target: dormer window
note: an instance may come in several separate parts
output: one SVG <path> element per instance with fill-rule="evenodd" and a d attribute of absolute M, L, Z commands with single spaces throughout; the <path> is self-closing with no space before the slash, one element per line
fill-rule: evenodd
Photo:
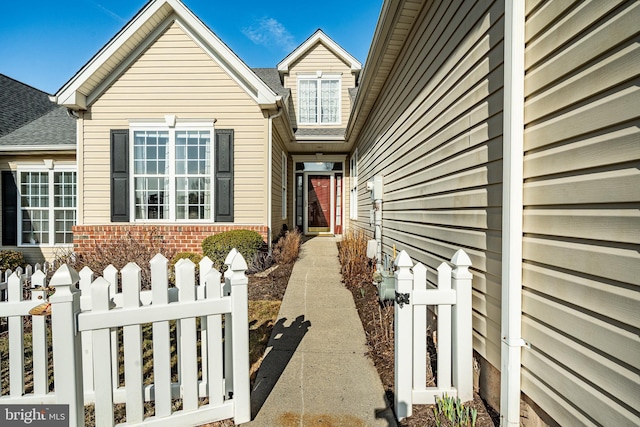
<path fill-rule="evenodd" d="M 318 73 L 315 75 L 303 76 L 299 76 L 298 80 L 299 116 L 298 123 L 302 125 L 331 125 L 340 124 L 341 120 L 340 113 L 340 90 L 341 83 L 340 76 Z"/>

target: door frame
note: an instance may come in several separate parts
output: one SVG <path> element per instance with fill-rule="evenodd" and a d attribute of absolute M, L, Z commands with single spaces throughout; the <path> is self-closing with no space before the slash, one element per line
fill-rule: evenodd
<path fill-rule="evenodd" d="M 297 198 L 296 175 L 302 175 L 303 183 L 302 195 L 303 199 L 302 204 L 303 217 L 302 222 L 303 234 L 308 235 L 334 235 L 335 229 L 335 211 L 336 207 L 335 192 L 335 174 L 342 174 L 341 203 L 341 213 L 343 232 L 344 230 L 344 219 L 345 209 L 344 190 L 346 171 L 345 169 L 346 155 L 324 155 L 320 153 L 313 155 L 292 155 L 293 167 L 294 170 L 293 175 L 294 183 L 293 190 L 294 226 L 297 226 Z M 309 232 L 308 227 L 308 175 L 325 175 L 330 176 L 330 206 L 331 211 L 330 218 L 330 230 L 327 232 Z M 338 171 L 300 171 L 296 170 L 296 162 L 327 162 L 342 163 L 342 168 Z"/>

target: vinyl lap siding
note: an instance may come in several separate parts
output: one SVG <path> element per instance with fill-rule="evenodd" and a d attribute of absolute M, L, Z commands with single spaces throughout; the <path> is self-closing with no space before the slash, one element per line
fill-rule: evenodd
<path fill-rule="evenodd" d="M 109 200 L 109 129 L 128 129 L 128 119 L 161 119 L 167 114 L 176 114 L 179 119 L 217 119 L 216 129 L 235 129 L 235 187 L 235 224 L 266 224 L 266 191 L 265 168 L 267 129 L 265 120 L 256 102 L 247 95 L 184 31 L 179 24 L 175 23 L 157 39 L 129 69 L 93 104 L 85 115 L 84 130 L 82 191 L 84 199 L 83 222 L 86 226 L 110 223 Z"/>
<path fill-rule="evenodd" d="M 433 284 L 437 266 L 462 246 L 469 254 L 473 263 L 474 348 L 495 367 L 500 367 L 500 297 L 502 144 L 503 2 L 472 2 L 459 0 L 451 2 L 432 2 L 422 10 L 398 61 L 357 141 L 359 157 L 359 191 L 358 222 L 351 225 L 370 231 L 368 220 L 371 205 L 365 183 L 376 174 L 384 175 L 383 250 L 392 253 L 392 245 L 407 251 L 412 258 L 425 264 L 429 270 L 428 278 Z"/>
<path fill-rule="evenodd" d="M 561 425 L 640 425 L 640 253 L 640 132 L 639 45 L 640 3 L 631 1 L 551 2 L 527 1 L 526 39 L 524 204 L 523 337 L 532 344 L 532 349 L 523 350 L 522 390 Z"/>

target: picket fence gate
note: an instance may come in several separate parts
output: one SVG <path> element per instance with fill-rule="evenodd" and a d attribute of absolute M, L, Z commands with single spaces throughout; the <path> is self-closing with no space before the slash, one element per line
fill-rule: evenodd
<path fill-rule="evenodd" d="M 458 250 L 451 259 L 451 263 L 442 263 L 437 270 L 437 289 L 427 289 L 427 268 L 421 263 L 414 265 L 406 252 L 402 250 L 394 262 L 396 302 L 394 310 L 395 322 L 395 407 L 398 420 L 412 416 L 412 404 L 434 404 L 436 397 L 446 394 L 458 398 L 463 402 L 473 399 L 472 299 L 472 274 L 468 271 L 471 264 L 470 257 L 462 250 Z M 437 380 L 436 387 L 427 387 L 426 367 L 427 353 L 427 306 L 437 306 Z"/>
<path fill-rule="evenodd" d="M 86 404 L 95 404 L 95 426 L 115 426 L 113 403 L 125 403 L 127 425 L 195 425 L 230 418 L 237 424 L 251 421 L 250 411 L 247 265 L 241 254 L 234 249 L 227 255 L 224 281 L 207 256 L 199 264 L 199 284 L 195 283 L 195 264 L 186 258 L 175 264 L 175 288 L 169 288 L 168 260 L 159 253 L 151 261 L 151 291 L 141 291 L 141 269 L 131 262 L 119 272 L 111 265 L 95 281 L 91 269 L 85 268 L 78 273 L 67 265 L 60 266 L 48 284 L 56 290 L 48 299 L 51 304 L 51 324 L 54 391 L 49 391 L 49 357 L 47 316 L 32 316 L 33 391 L 25 395 L 24 320 L 30 309 L 47 300 L 46 274 L 40 270 L 28 275 L 20 271 L 12 272 L 5 284 L 7 298 L 0 300 L 0 317 L 6 317 L 9 340 L 9 394 L 0 396 L 0 404 L 69 404 L 69 426 L 84 426 Z M 152 324 L 153 384 L 145 384 L 144 361 L 142 356 L 143 328 L 147 324 Z M 171 357 L 172 334 L 177 342 L 177 382 L 172 382 Z M 144 402 L 154 401 L 154 416 L 144 418 Z M 23 290 L 27 280 L 31 281 L 31 300 L 23 300 Z M 182 409 L 173 411 L 172 400 L 182 398 Z M 125 386 L 121 386 L 119 370 L 123 365 Z M 177 324 L 175 333 L 169 332 L 172 320 Z M 201 402 L 205 396 L 210 400 L 206 405 Z M 118 292 L 118 275 L 122 291 Z"/>

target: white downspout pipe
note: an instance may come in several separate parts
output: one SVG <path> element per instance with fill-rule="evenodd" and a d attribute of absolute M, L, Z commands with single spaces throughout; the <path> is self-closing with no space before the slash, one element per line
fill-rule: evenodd
<path fill-rule="evenodd" d="M 273 232 L 272 229 L 272 184 L 273 178 L 272 174 L 273 166 L 273 120 L 281 115 L 284 111 L 283 107 L 278 107 L 278 112 L 268 117 L 268 153 L 267 176 L 267 183 L 268 187 L 267 192 L 267 226 L 268 230 L 267 235 L 267 242 L 270 254 L 272 247 Z M 282 98 L 279 95 L 276 99 L 276 106 Z"/>
<path fill-rule="evenodd" d="M 502 265 L 501 339 L 501 381 L 500 402 L 501 426 L 518 426 L 520 422 L 521 365 L 521 348 L 524 344 L 521 334 L 522 298 L 523 191 L 523 143 L 524 121 L 524 77 L 525 19 L 524 2 L 519 0 L 505 0 L 504 72 L 503 175 Z"/>

